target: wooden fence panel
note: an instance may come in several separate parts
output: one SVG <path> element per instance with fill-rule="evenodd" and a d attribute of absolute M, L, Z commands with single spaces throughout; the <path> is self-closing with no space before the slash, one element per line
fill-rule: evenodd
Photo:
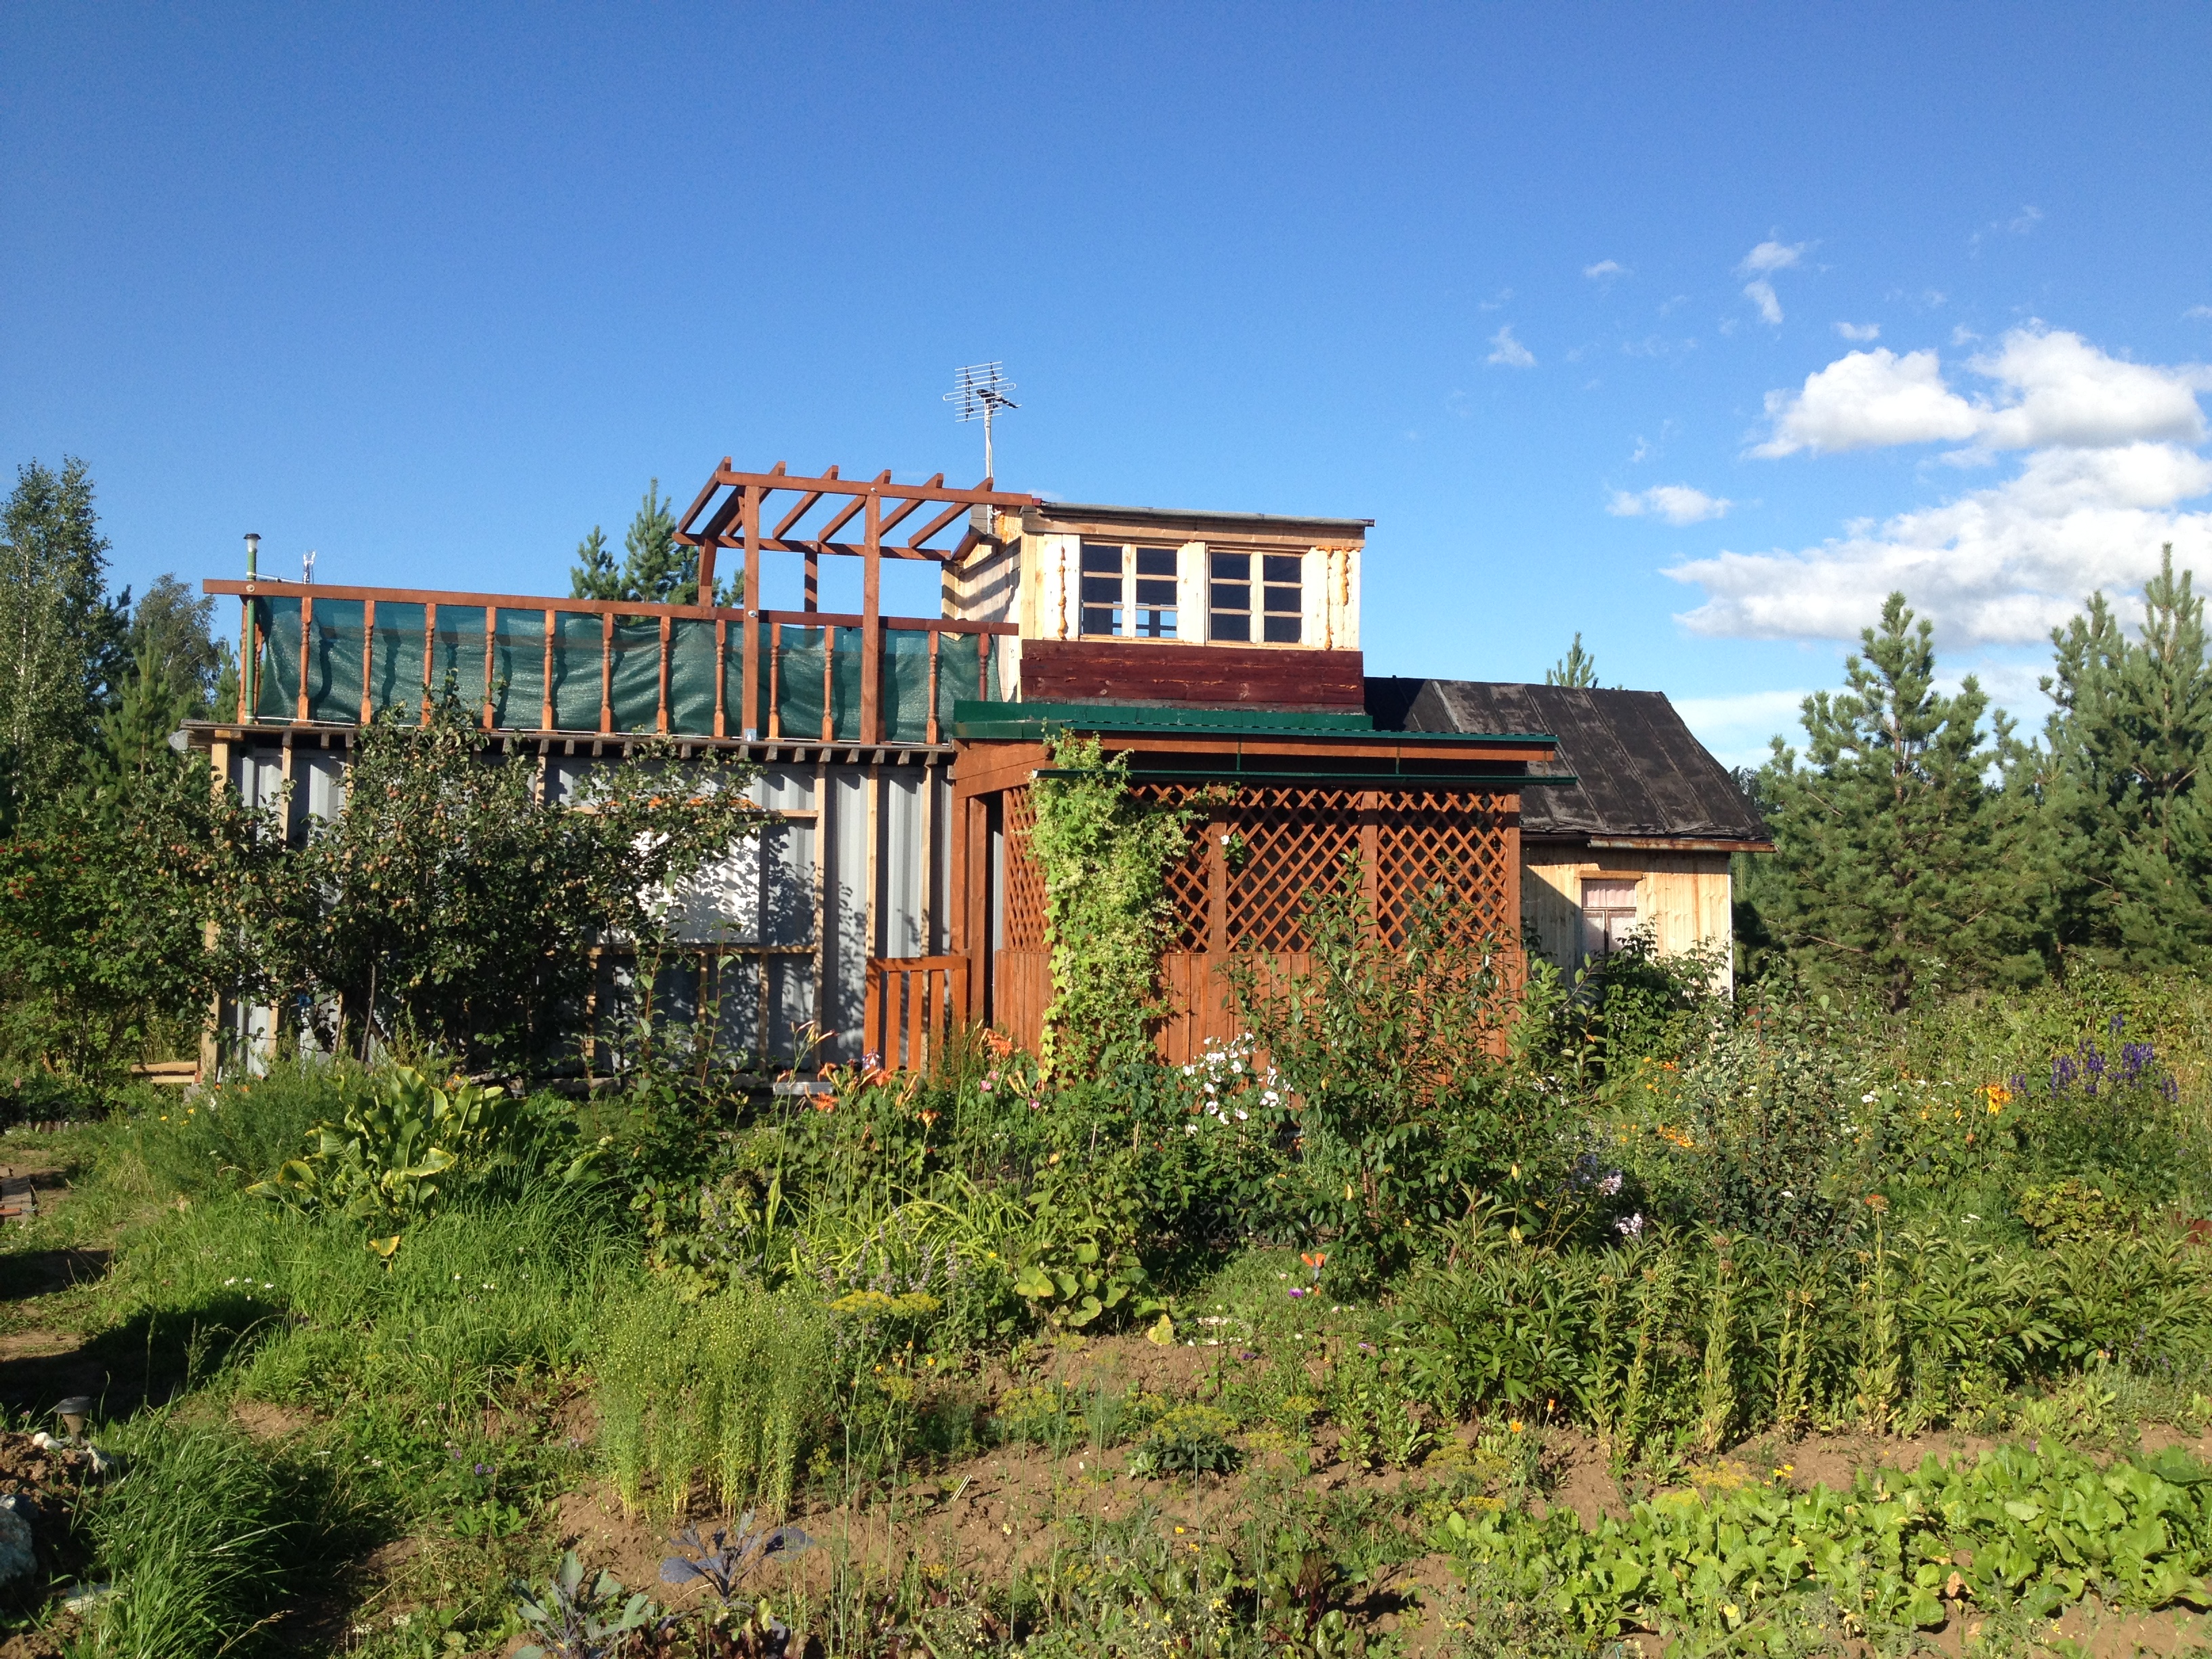
<path fill-rule="evenodd" d="M 964 957 L 871 958 L 866 964 L 863 1035 L 864 1052 L 879 1056 L 877 1063 L 888 1071 L 927 1071 L 936 1048 L 951 1028 L 969 1018 L 969 963 Z"/>

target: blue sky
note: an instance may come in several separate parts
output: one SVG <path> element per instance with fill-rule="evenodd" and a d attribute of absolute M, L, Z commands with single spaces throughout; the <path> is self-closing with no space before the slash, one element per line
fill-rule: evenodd
<path fill-rule="evenodd" d="M 593 522 L 618 536 L 649 476 L 686 500 L 717 459 L 975 477 L 981 443 L 939 401 L 957 363 L 1004 358 L 1024 407 L 1001 426 L 1001 482 L 1071 499 L 1373 517 L 1364 620 L 1370 672 L 1535 678 L 1580 629 L 1607 682 L 1666 690 L 1725 757 L 1752 758 L 1896 585 L 1937 619 L 1948 665 L 1976 670 L 2032 720 L 2042 635 L 2091 587 L 2132 588 L 2166 541 L 2212 574 L 2212 467 L 2199 394 L 2212 387 L 2212 8 L 1595 7 L 81 7 L 9 8 L 0 100 L 0 459 L 83 457 L 97 478 L 118 580 L 235 574 L 248 528 L 276 572 L 316 548 L 321 580 L 555 592 Z"/>

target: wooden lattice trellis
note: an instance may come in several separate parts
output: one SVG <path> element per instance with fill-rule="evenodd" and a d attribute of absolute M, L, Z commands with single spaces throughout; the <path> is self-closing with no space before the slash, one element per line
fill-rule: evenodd
<path fill-rule="evenodd" d="M 1342 787 L 1242 786 L 1234 791 L 1148 783 L 1133 788 L 1139 800 L 1165 807 L 1188 805 L 1202 813 L 1188 852 L 1164 872 L 1172 918 L 1164 970 L 1173 1013 L 1160 1032 L 1164 1054 L 1187 1060 L 1208 1036 L 1229 1036 L 1237 1029 L 1218 969 L 1229 953 L 1252 953 L 1271 963 L 1274 971 L 1304 971 L 1312 949 L 1304 925 L 1310 896 L 1342 879 L 1349 855 L 1377 927 L 1395 944 L 1424 902 L 1432 903 L 1451 933 L 1464 940 L 1511 939 L 1518 924 L 1517 797 L 1483 793 L 1394 793 Z M 1028 788 L 1005 792 L 1002 938 L 994 1017 L 1023 1040 L 1034 1043 L 1049 995 L 1044 881 L 1028 848 L 1036 814 Z"/>
<path fill-rule="evenodd" d="M 1041 951 L 1048 948 L 1046 884 L 1041 867 L 1029 854 L 1029 840 L 1036 818 L 1029 788 L 1017 787 L 1005 792 L 1003 821 L 1005 843 L 1002 944 L 1006 950 Z"/>
<path fill-rule="evenodd" d="M 1505 938 L 1517 930 L 1518 896 L 1511 833 L 1518 819 L 1516 797 L 1473 793 L 1401 794 L 1346 788 L 1246 786 L 1224 803 L 1206 805 L 1206 821 L 1186 855 L 1165 872 L 1174 919 L 1170 950 L 1201 953 L 1218 950 L 1298 952 L 1310 949 L 1303 922 L 1310 896 L 1341 880 L 1347 855 L 1357 862 L 1374 918 L 1387 937 L 1398 941 L 1425 899 L 1435 904 L 1453 933 L 1467 938 Z M 1194 792 L 1181 785 L 1140 785 L 1138 799 L 1164 806 L 1182 805 Z M 1224 912 L 1217 939 L 1213 907 L 1218 867 Z"/>

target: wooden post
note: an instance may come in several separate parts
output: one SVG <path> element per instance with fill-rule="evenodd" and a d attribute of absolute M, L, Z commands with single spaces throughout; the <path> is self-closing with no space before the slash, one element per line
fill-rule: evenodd
<path fill-rule="evenodd" d="M 437 606 L 435 602 L 425 602 L 425 615 L 422 678 L 422 696 L 421 724 L 427 726 L 429 723 L 432 698 L 433 665 L 434 659 L 435 629 Z"/>
<path fill-rule="evenodd" d="M 376 600 L 372 597 L 364 601 L 364 654 L 360 722 L 363 726 L 368 726 L 374 719 L 374 655 L 375 635 Z"/>
<path fill-rule="evenodd" d="M 240 633 L 237 719 L 241 725 L 252 719 L 252 678 L 254 667 L 252 646 L 256 635 L 253 614 L 253 598 L 248 593 L 241 595 L 241 629 Z"/>
<path fill-rule="evenodd" d="M 803 610 L 811 612 L 818 611 L 819 555 L 817 547 L 810 545 L 804 556 Z"/>
<path fill-rule="evenodd" d="M 992 651 L 991 641 L 992 636 L 988 633 L 979 633 L 977 636 L 979 672 L 978 686 L 978 700 L 991 701 L 990 679 Z"/>
<path fill-rule="evenodd" d="M 926 743 L 935 746 L 940 740 L 938 703 L 939 660 L 942 634 L 938 629 L 933 628 L 928 632 L 927 706 Z"/>
<path fill-rule="evenodd" d="M 718 739 L 727 736 L 726 715 L 726 617 L 717 617 L 715 623 L 714 664 L 714 734 Z"/>
<path fill-rule="evenodd" d="M 831 964 L 828 911 L 827 866 L 834 837 L 834 824 L 827 760 L 817 752 L 814 781 L 815 819 L 813 887 L 813 921 L 815 969 L 813 1020 L 818 1032 L 826 1027 L 829 1006 L 829 978 Z"/>
<path fill-rule="evenodd" d="M 864 908 L 864 958 L 879 955 L 883 949 L 881 915 L 878 891 L 881 883 L 878 863 L 882 789 L 881 767 L 872 763 L 866 769 L 865 826 L 866 846 L 864 865 L 866 892 Z"/>
<path fill-rule="evenodd" d="M 760 683 L 759 622 L 763 615 L 761 599 L 760 522 L 762 492 L 758 486 L 746 486 L 741 519 L 744 540 L 744 647 L 741 708 L 738 728 L 749 738 L 757 734 Z"/>
<path fill-rule="evenodd" d="M 862 622 L 862 660 L 860 738 L 864 744 L 880 743 L 881 631 L 879 617 L 881 558 L 880 551 L 881 496 L 873 488 L 866 497 Z"/>
<path fill-rule="evenodd" d="M 665 734 L 671 730 L 669 704 L 670 656 L 672 625 L 671 617 L 664 612 L 659 619 L 659 650 L 656 731 Z"/>
<path fill-rule="evenodd" d="M 937 864 L 934 838 L 936 818 L 934 801 L 937 767 L 926 758 L 921 769 L 920 801 L 920 830 L 917 838 L 921 857 L 918 925 L 921 956 L 937 955 L 933 924 L 933 893 Z"/>
<path fill-rule="evenodd" d="M 550 608 L 544 612 L 544 667 L 542 683 L 543 703 L 543 730 L 554 730 L 554 643 L 556 612 Z"/>
<path fill-rule="evenodd" d="M 825 624 L 820 630 L 823 648 L 823 708 L 821 720 L 820 740 L 827 744 L 835 738 L 834 683 L 834 628 Z"/>
<path fill-rule="evenodd" d="M 483 728 L 488 732 L 495 729 L 495 663 L 498 607 L 488 603 L 485 607 L 483 696 Z"/>
<path fill-rule="evenodd" d="M 1207 831 L 1208 918 L 1206 952 L 1216 958 L 1224 958 L 1229 952 L 1229 870 L 1225 838 L 1231 829 L 1227 808 L 1217 806 L 1209 816 Z"/>
<path fill-rule="evenodd" d="M 1363 899 L 1378 939 L 1388 939 L 1389 932 L 1382 909 L 1382 897 L 1379 878 L 1379 815 L 1381 797 L 1376 792 L 1366 791 L 1358 796 Z"/>
<path fill-rule="evenodd" d="M 308 672 L 309 653 L 313 635 L 313 595 L 302 595 L 301 608 L 301 629 L 299 662 L 299 688 L 296 701 L 295 721 L 304 724 L 309 719 Z"/>
<path fill-rule="evenodd" d="M 611 611 L 602 614 L 602 668 L 601 684 L 602 695 L 599 728 L 601 733 L 609 733 L 613 730 L 611 711 L 611 645 L 615 625 L 615 614 Z"/>
<path fill-rule="evenodd" d="M 966 865 L 969 848 L 969 817 L 972 801 L 958 793 L 956 781 L 947 830 L 947 943 L 949 954 L 965 957 L 969 955 L 967 896 L 970 876 Z"/>

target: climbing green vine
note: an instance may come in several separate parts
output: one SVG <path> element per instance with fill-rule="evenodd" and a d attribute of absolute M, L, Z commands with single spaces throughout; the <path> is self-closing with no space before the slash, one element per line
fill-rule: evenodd
<path fill-rule="evenodd" d="M 1040 1062 L 1049 1073 L 1085 1076 L 1117 1054 L 1149 1055 L 1151 1026 L 1160 1012 L 1159 963 L 1172 910 L 1165 892 L 1165 870 L 1186 851 L 1194 811 L 1141 805 L 1128 793 L 1126 754 L 1105 757 L 1097 738 L 1066 735 L 1051 744 L 1052 769 L 1072 775 L 1039 778 L 1033 791 L 1036 817 L 1030 849 L 1043 875 L 1054 996 L 1044 1018 Z"/>

